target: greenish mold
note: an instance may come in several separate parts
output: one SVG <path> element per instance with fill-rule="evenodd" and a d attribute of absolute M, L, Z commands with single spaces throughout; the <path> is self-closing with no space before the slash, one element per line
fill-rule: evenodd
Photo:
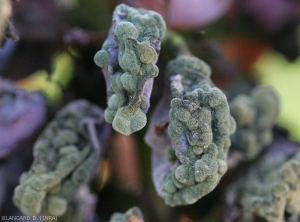
<path fill-rule="evenodd" d="M 258 86 L 251 91 L 249 96 L 243 94 L 236 97 L 230 102 L 230 110 L 231 114 L 234 118 L 237 124 L 237 128 L 236 132 L 232 136 L 232 141 L 233 145 L 239 149 L 245 154 L 248 159 L 253 159 L 262 152 L 262 150 L 266 147 L 271 143 L 273 139 L 273 135 L 272 130 L 275 123 L 275 119 L 279 112 L 279 99 L 275 91 L 272 87 L 264 86 Z"/>
<path fill-rule="evenodd" d="M 236 127 L 235 122 L 230 113 L 227 98 L 221 90 L 214 86 L 210 78 L 211 74 L 210 68 L 204 61 L 192 56 L 180 56 L 168 64 L 166 71 L 167 76 L 170 80 L 170 88 L 172 97 L 169 118 L 168 133 L 172 141 L 172 147 L 178 160 L 175 169 L 161 176 L 162 195 L 165 199 L 166 204 L 173 206 L 192 204 L 213 190 L 217 185 L 224 174 L 227 170 L 226 158 L 230 144 L 230 135 L 234 132 Z"/>
<path fill-rule="evenodd" d="M 108 90 L 108 107 L 105 112 L 105 118 L 108 123 L 112 123 L 113 128 L 124 135 L 128 135 L 141 129 L 145 126 L 147 121 L 145 114 L 149 107 L 149 99 L 154 77 L 158 76 L 158 69 L 155 64 L 157 60 L 160 49 L 160 42 L 166 30 L 166 26 L 162 17 L 157 13 L 153 11 L 132 8 L 124 4 L 122 4 L 116 7 L 113 17 L 115 22 L 112 26 L 110 33 L 101 50 L 97 52 L 94 58 L 95 63 L 103 70 L 106 79 Z"/>
<path fill-rule="evenodd" d="M 59 216 L 63 215 L 67 209 L 68 201 L 79 187 L 84 184 L 88 183 L 93 170 L 96 165 L 99 158 L 100 146 L 90 135 L 90 125 L 86 122 L 103 123 L 103 112 L 95 106 L 83 100 L 79 100 L 72 103 L 60 111 L 58 113 L 53 121 L 49 123 L 33 147 L 33 152 L 34 160 L 29 171 L 22 174 L 20 178 L 20 183 L 15 189 L 13 200 L 15 205 L 26 215 L 36 215 L 43 214 Z"/>
<path fill-rule="evenodd" d="M 241 208 L 241 220 L 244 221 L 254 222 L 258 218 L 262 218 L 264 221 L 271 222 L 298 221 L 300 216 L 300 208 L 299 210 L 300 200 L 299 196 L 300 192 L 300 152 L 298 151 L 294 156 L 290 157 L 282 155 L 272 156 L 272 155 L 262 158 L 255 166 L 255 170 L 253 169 L 241 180 L 238 181 L 230 188 L 239 191 L 239 198 L 238 203 Z"/>
<path fill-rule="evenodd" d="M 143 215 L 141 211 L 138 207 L 132 207 L 124 213 L 114 213 L 111 217 L 109 221 L 110 222 L 144 222 Z"/>

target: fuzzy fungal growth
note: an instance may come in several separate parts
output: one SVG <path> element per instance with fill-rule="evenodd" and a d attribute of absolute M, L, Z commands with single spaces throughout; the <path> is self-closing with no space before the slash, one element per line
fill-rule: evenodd
<path fill-rule="evenodd" d="M 283 156 L 278 156 L 271 155 L 263 158 L 250 172 L 233 186 L 230 188 L 235 192 L 239 193 L 236 200 L 238 206 L 241 206 L 241 212 L 240 221 L 246 221 L 253 222 L 260 218 L 268 222 L 292 222 L 299 221 L 300 217 L 300 151 L 290 158 Z"/>
<path fill-rule="evenodd" d="M 41 214 L 61 216 L 66 212 L 68 201 L 79 187 L 88 182 L 99 159 L 101 154 L 101 145 L 104 138 L 108 136 L 109 129 L 105 123 L 102 110 L 84 100 L 80 100 L 73 102 L 60 111 L 52 122 L 48 124 L 44 131 L 35 144 L 33 148 L 33 152 L 34 160 L 29 171 L 23 174 L 20 178 L 20 184 L 15 189 L 13 199 L 16 206 L 26 215 L 36 215 Z"/>
<path fill-rule="evenodd" d="M 132 207 L 124 213 L 114 213 L 111 217 L 109 221 L 110 222 L 144 222 L 143 215 L 141 211 L 138 207 Z"/>
<path fill-rule="evenodd" d="M 245 95 L 240 95 L 235 98 L 229 103 L 230 107 L 231 114 L 234 118 L 236 122 L 237 126 L 237 130 L 231 137 L 233 146 L 238 148 L 242 150 L 249 159 L 253 159 L 267 146 L 271 143 L 273 139 L 273 135 L 272 130 L 274 125 L 275 119 L 279 111 L 279 100 L 277 94 L 271 87 L 259 86 L 252 90 L 249 96 Z"/>
<path fill-rule="evenodd" d="M 46 120 L 46 106 L 44 97 L 40 94 L 35 92 L 29 92 L 16 87 L 10 81 L 0 78 L 0 159 L 8 156 L 15 151 L 21 148 L 24 143 L 29 140 L 33 138 L 34 134 L 45 124 Z"/>
<path fill-rule="evenodd" d="M 162 17 L 157 13 L 153 11 L 132 8 L 124 4 L 120 4 L 115 10 L 113 14 L 113 23 L 108 37 L 104 43 L 101 50 L 96 53 L 94 60 L 97 65 L 102 68 L 106 81 L 108 95 L 108 106 L 105 112 L 105 118 L 107 122 L 112 123 L 113 128 L 124 135 L 128 135 L 143 128 L 146 125 L 147 119 L 145 114 L 150 106 L 149 101 L 153 83 L 153 78 L 158 75 L 158 68 L 155 64 L 157 60 L 160 49 L 160 44 L 166 29 L 165 23 Z"/>
<path fill-rule="evenodd" d="M 214 189 L 227 169 L 226 160 L 227 153 L 230 145 L 230 135 L 235 131 L 235 120 L 230 116 L 229 107 L 226 97 L 218 88 L 214 87 L 210 79 L 211 72 L 209 66 L 204 62 L 196 57 L 188 56 L 180 56 L 168 64 L 166 73 L 169 80 L 169 89 L 165 94 L 171 94 L 170 109 L 169 114 L 162 111 L 165 107 L 161 102 L 158 108 L 160 111 L 154 113 L 153 121 L 151 127 L 146 136 L 146 142 L 154 149 L 153 158 L 153 179 L 159 194 L 164 197 L 167 204 L 173 206 L 192 204 Z M 152 140 L 161 141 L 164 147 Z M 166 102 L 168 95 L 162 98 Z"/>

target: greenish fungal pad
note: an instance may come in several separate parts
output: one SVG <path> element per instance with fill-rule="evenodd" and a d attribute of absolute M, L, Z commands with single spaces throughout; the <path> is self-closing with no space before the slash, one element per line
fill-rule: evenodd
<path fill-rule="evenodd" d="M 110 222 L 144 222 L 143 215 L 141 211 L 138 207 L 132 207 L 124 213 L 114 213 L 111 217 L 109 221 Z"/>
<path fill-rule="evenodd" d="M 33 150 L 34 161 L 29 171 L 22 174 L 20 178 L 20 183 L 15 189 L 13 200 L 15 205 L 26 215 L 35 215 L 44 214 L 60 216 L 66 212 L 69 200 L 80 186 L 87 183 L 100 157 L 101 151 L 100 138 L 94 136 L 97 135 L 95 126 L 100 127 L 105 137 L 107 136 L 108 129 L 103 117 L 103 111 L 97 107 L 84 100 L 81 100 L 73 102 L 60 111 L 58 113 L 53 121 L 48 124 L 44 131 L 35 144 Z"/>
<path fill-rule="evenodd" d="M 113 24 L 108 37 L 104 43 L 102 49 L 96 53 L 94 60 L 97 65 L 102 68 L 107 83 L 108 99 L 108 107 L 105 112 L 105 118 L 107 122 L 112 123 L 113 128 L 124 135 L 128 135 L 141 129 L 146 125 L 146 118 L 145 114 L 150 106 L 149 101 L 153 83 L 153 78 L 158 75 L 158 69 L 155 64 L 157 60 L 160 49 L 160 43 L 166 30 L 166 26 L 162 17 L 157 13 L 153 11 L 132 8 L 124 4 L 120 4 L 115 10 L 113 16 Z"/>
<path fill-rule="evenodd" d="M 279 112 L 279 99 L 275 91 L 271 87 L 259 86 L 252 90 L 249 96 L 245 95 L 239 95 L 230 102 L 230 108 L 231 114 L 234 118 L 237 124 L 237 129 L 235 133 L 231 137 L 233 145 L 237 147 L 245 154 L 248 159 L 253 159 L 262 152 L 262 150 L 266 147 L 271 143 L 273 139 L 273 135 L 272 130 L 275 123 L 275 119 Z"/>
<path fill-rule="evenodd" d="M 166 74 L 169 86 L 156 111 L 151 122 L 150 129 L 146 135 L 146 141 L 153 149 L 153 180 L 159 195 L 165 199 L 166 204 L 173 206 L 192 204 L 213 190 L 217 185 L 227 169 L 226 159 L 230 143 L 230 136 L 235 130 L 235 122 L 230 114 L 228 102 L 226 97 L 221 90 L 214 86 L 210 78 L 211 74 L 210 67 L 204 62 L 196 57 L 188 56 L 181 56 L 169 63 L 166 70 Z M 170 149 L 175 155 L 177 160 L 169 161 Z M 158 131 L 161 123 L 168 126 Z M 169 113 L 164 112 L 165 109 L 170 109 Z"/>
<path fill-rule="evenodd" d="M 261 158 L 259 162 L 249 170 L 249 171 L 244 177 L 237 181 L 230 187 L 228 192 L 233 194 L 234 200 L 240 209 L 240 221 L 247 221 L 252 222 L 257 221 L 256 218 L 260 218 L 265 221 L 270 222 L 299 221 L 300 212 L 300 200 L 299 196 L 300 192 L 300 152 L 298 151 L 293 157 L 282 155 L 268 155 Z"/>

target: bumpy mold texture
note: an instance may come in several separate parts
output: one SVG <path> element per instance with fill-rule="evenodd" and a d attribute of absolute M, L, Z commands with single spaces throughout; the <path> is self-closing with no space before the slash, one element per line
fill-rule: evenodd
<path fill-rule="evenodd" d="M 300 151 L 291 157 L 293 158 L 281 155 L 274 156 L 270 155 L 261 159 L 259 163 L 242 179 L 232 186 L 229 192 L 239 193 L 235 200 L 238 201 L 238 206 L 241 206 L 240 219 L 239 221 L 246 221 L 253 222 L 260 218 L 268 222 L 283 222 L 285 221 L 290 222 L 299 221 L 300 217 Z"/>
<path fill-rule="evenodd" d="M 114 213 L 111 217 L 109 221 L 110 222 L 144 222 L 143 215 L 141 211 L 138 207 L 132 207 L 123 214 L 124 213 Z"/>
<path fill-rule="evenodd" d="M 160 49 L 160 44 L 166 29 L 165 23 L 162 17 L 157 13 L 153 11 L 132 8 L 124 4 L 120 4 L 115 10 L 113 14 L 113 23 L 108 37 L 104 43 L 101 50 L 96 53 L 94 60 L 97 65 L 102 68 L 105 77 L 108 94 L 108 107 L 105 111 L 105 118 L 107 122 L 112 123 L 113 128 L 124 135 L 128 135 L 143 128 L 146 125 L 147 119 L 145 114 L 150 106 L 149 101 L 153 83 L 153 78 L 158 75 L 158 68 L 155 64 L 157 60 Z"/>
<path fill-rule="evenodd" d="M 34 136 L 34 135 L 44 124 L 46 120 L 46 106 L 44 97 L 41 94 L 33 92 L 29 92 L 16 87 L 10 81 L 0 78 L 0 147 L 0 159 L 6 157 L 24 145 L 25 141 L 27 141 Z"/>
<path fill-rule="evenodd" d="M 100 144 L 103 144 L 104 138 L 108 136 L 109 130 L 108 125 L 105 123 L 102 110 L 84 100 L 79 100 L 73 102 L 60 111 L 52 122 L 48 124 L 44 131 L 35 144 L 33 148 L 33 152 L 34 160 L 29 171 L 23 174 L 20 178 L 20 184 L 15 189 L 13 199 L 15 204 L 24 214 L 29 215 L 47 214 L 59 216 L 63 215 L 67 208 L 67 202 L 81 185 L 88 182 L 100 157 L 102 148 Z"/>
<path fill-rule="evenodd" d="M 235 121 L 230 115 L 229 108 L 226 97 L 219 89 L 214 86 L 210 79 L 211 72 L 209 66 L 204 62 L 196 57 L 188 56 L 180 56 L 168 64 L 166 72 L 169 86 L 165 93 L 154 114 L 148 131 L 145 138 L 146 142 L 153 148 L 153 179 L 158 194 L 164 197 L 166 204 L 173 206 L 192 204 L 213 190 L 218 184 L 220 179 L 227 170 L 227 166 L 225 161 L 230 143 L 230 135 L 235 131 Z M 169 114 L 164 110 L 168 110 L 171 107 Z"/>
<path fill-rule="evenodd" d="M 237 129 L 235 133 L 231 137 L 233 146 L 237 148 L 244 152 L 248 159 L 253 159 L 267 146 L 271 143 L 273 139 L 273 135 L 272 130 L 274 125 L 275 119 L 279 111 L 279 100 L 277 95 L 275 91 L 270 87 L 258 86 L 251 91 L 250 96 L 244 95 L 240 95 L 235 98 L 229 103 L 231 115 L 233 116 L 237 124 Z"/>

